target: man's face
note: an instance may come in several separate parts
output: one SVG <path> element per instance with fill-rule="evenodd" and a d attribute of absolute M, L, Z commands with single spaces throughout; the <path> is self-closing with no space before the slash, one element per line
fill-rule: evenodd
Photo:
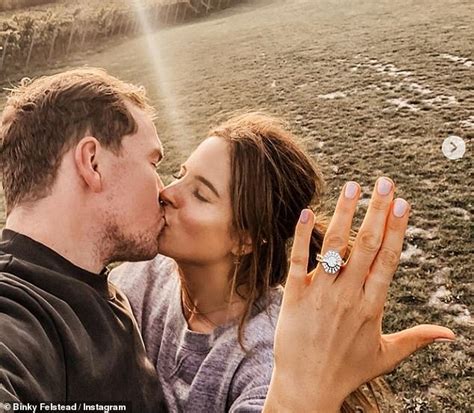
<path fill-rule="evenodd" d="M 109 179 L 108 186 L 104 188 L 106 196 L 104 210 L 104 230 L 103 239 L 110 248 L 107 261 L 137 261 L 151 259 L 158 253 L 158 236 L 164 225 L 164 215 L 159 203 L 159 193 L 163 186 L 160 178 L 156 171 L 157 165 L 163 156 L 162 146 L 151 118 L 143 111 L 132 105 L 127 105 L 138 125 L 137 134 L 125 136 L 122 141 L 122 151 L 119 156 L 111 155 L 108 170 Z"/>

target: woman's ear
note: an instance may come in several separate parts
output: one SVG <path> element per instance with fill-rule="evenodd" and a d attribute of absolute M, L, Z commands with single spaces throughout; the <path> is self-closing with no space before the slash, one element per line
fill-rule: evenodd
<path fill-rule="evenodd" d="M 102 178 L 98 168 L 99 156 L 102 149 L 100 144 L 96 138 L 87 135 L 86 137 L 82 138 L 76 146 L 74 153 L 74 159 L 77 170 L 85 185 L 90 188 L 93 192 L 100 192 L 102 189 Z"/>
<path fill-rule="evenodd" d="M 236 256 L 240 256 L 249 254 L 253 251 L 253 247 L 252 240 L 249 234 L 245 233 L 244 235 L 240 237 L 234 248 L 232 250 L 232 254 Z"/>

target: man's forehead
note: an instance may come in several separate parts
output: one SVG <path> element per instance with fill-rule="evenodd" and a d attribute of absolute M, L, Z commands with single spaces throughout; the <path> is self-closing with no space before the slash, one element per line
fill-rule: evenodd
<path fill-rule="evenodd" d="M 159 138 L 156 127 L 153 121 L 153 118 L 148 111 L 140 108 L 132 103 L 126 102 L 127 107 L 130 111 L 135 120 L 138 124 L 139 134 L 140 132 L 144 135 L 148 137 L 152 140 L 153 144 L 152 155 L 163 159 L 164 153 L 164 149 L 161 141 Z"/>

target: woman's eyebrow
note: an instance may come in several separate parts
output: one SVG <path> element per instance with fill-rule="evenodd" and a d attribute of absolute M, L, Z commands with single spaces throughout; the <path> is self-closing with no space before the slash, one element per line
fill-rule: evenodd
<path fill-rule="evenodd" d="M 194 178 L 201 182 L 205 185 L 219 198 L 220 198 L 219 192 L 217 190 L 211 182 L 205 178 L 199 175 L 198 175 Z"/>
<path fill-rule="evenodd" d="M 195 175 L 194 178 L 199 181 L 205 185 L 219 198 L 220 198 L 220 195 L 218 191 L 214 185 L 207 179 L 200 175 Z M 186 172 L 187 172 L 187 168 L 185 164 L 181 164 L 180 168 Z"/>

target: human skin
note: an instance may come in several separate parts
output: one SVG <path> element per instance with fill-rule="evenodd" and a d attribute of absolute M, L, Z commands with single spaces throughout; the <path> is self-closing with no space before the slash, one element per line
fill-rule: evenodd
<path fill-rule="evenodd" d="M 421 325 L 397 333 L 384 335 L 381 328 L 384 304 L 390 283 L 398 265 L 409 215 L 409 204 L 401 199 L 393 200 L 395 187 L 391 179 L 379 178 L 376 185 L 382 192 L 374 189 L 368 210 L 357 236 L 348 264 L 335 275 L 325 273 L 320 263 L 310 275 L 306 273 L 309 245 L 314 216 L 310 210 L 304 210 L 296 228 L 288 280 L 285 290 L 281 313 L 278 321 L 275 342 L 275 367 L 263 412 L 338 412 L 344 399 L 360 385 L 393 369 L 413 352 L 437 340 L 454 340 L 454 333 L 446 328 L 433 325 Z M 323 244 L 322 251 L 335 250 L 343 254 L 348 242 L 351 225 L 360 191 L 358 183 L 352 198 L 345 197 L 348 182 L 341 192 Z"/>
<path fill-rule="evenodd" d="M 159 241 L 160 253 L 171 257 L 181 264 L 208 266 L 225 264 L 227 270 L 232 269 L 233 254 L 238 252 L 238 237 L 232 235 L 232 213 L 229 184 L 230 178 L 230 147 L 222 138 L 212 137 L 203 141 L 191 154 L 181 167 L 179 173 L 174 175 L 175 181 L 163 189 L 160 194 L 166 217 L 166 226 L 160 234 Z"/>

